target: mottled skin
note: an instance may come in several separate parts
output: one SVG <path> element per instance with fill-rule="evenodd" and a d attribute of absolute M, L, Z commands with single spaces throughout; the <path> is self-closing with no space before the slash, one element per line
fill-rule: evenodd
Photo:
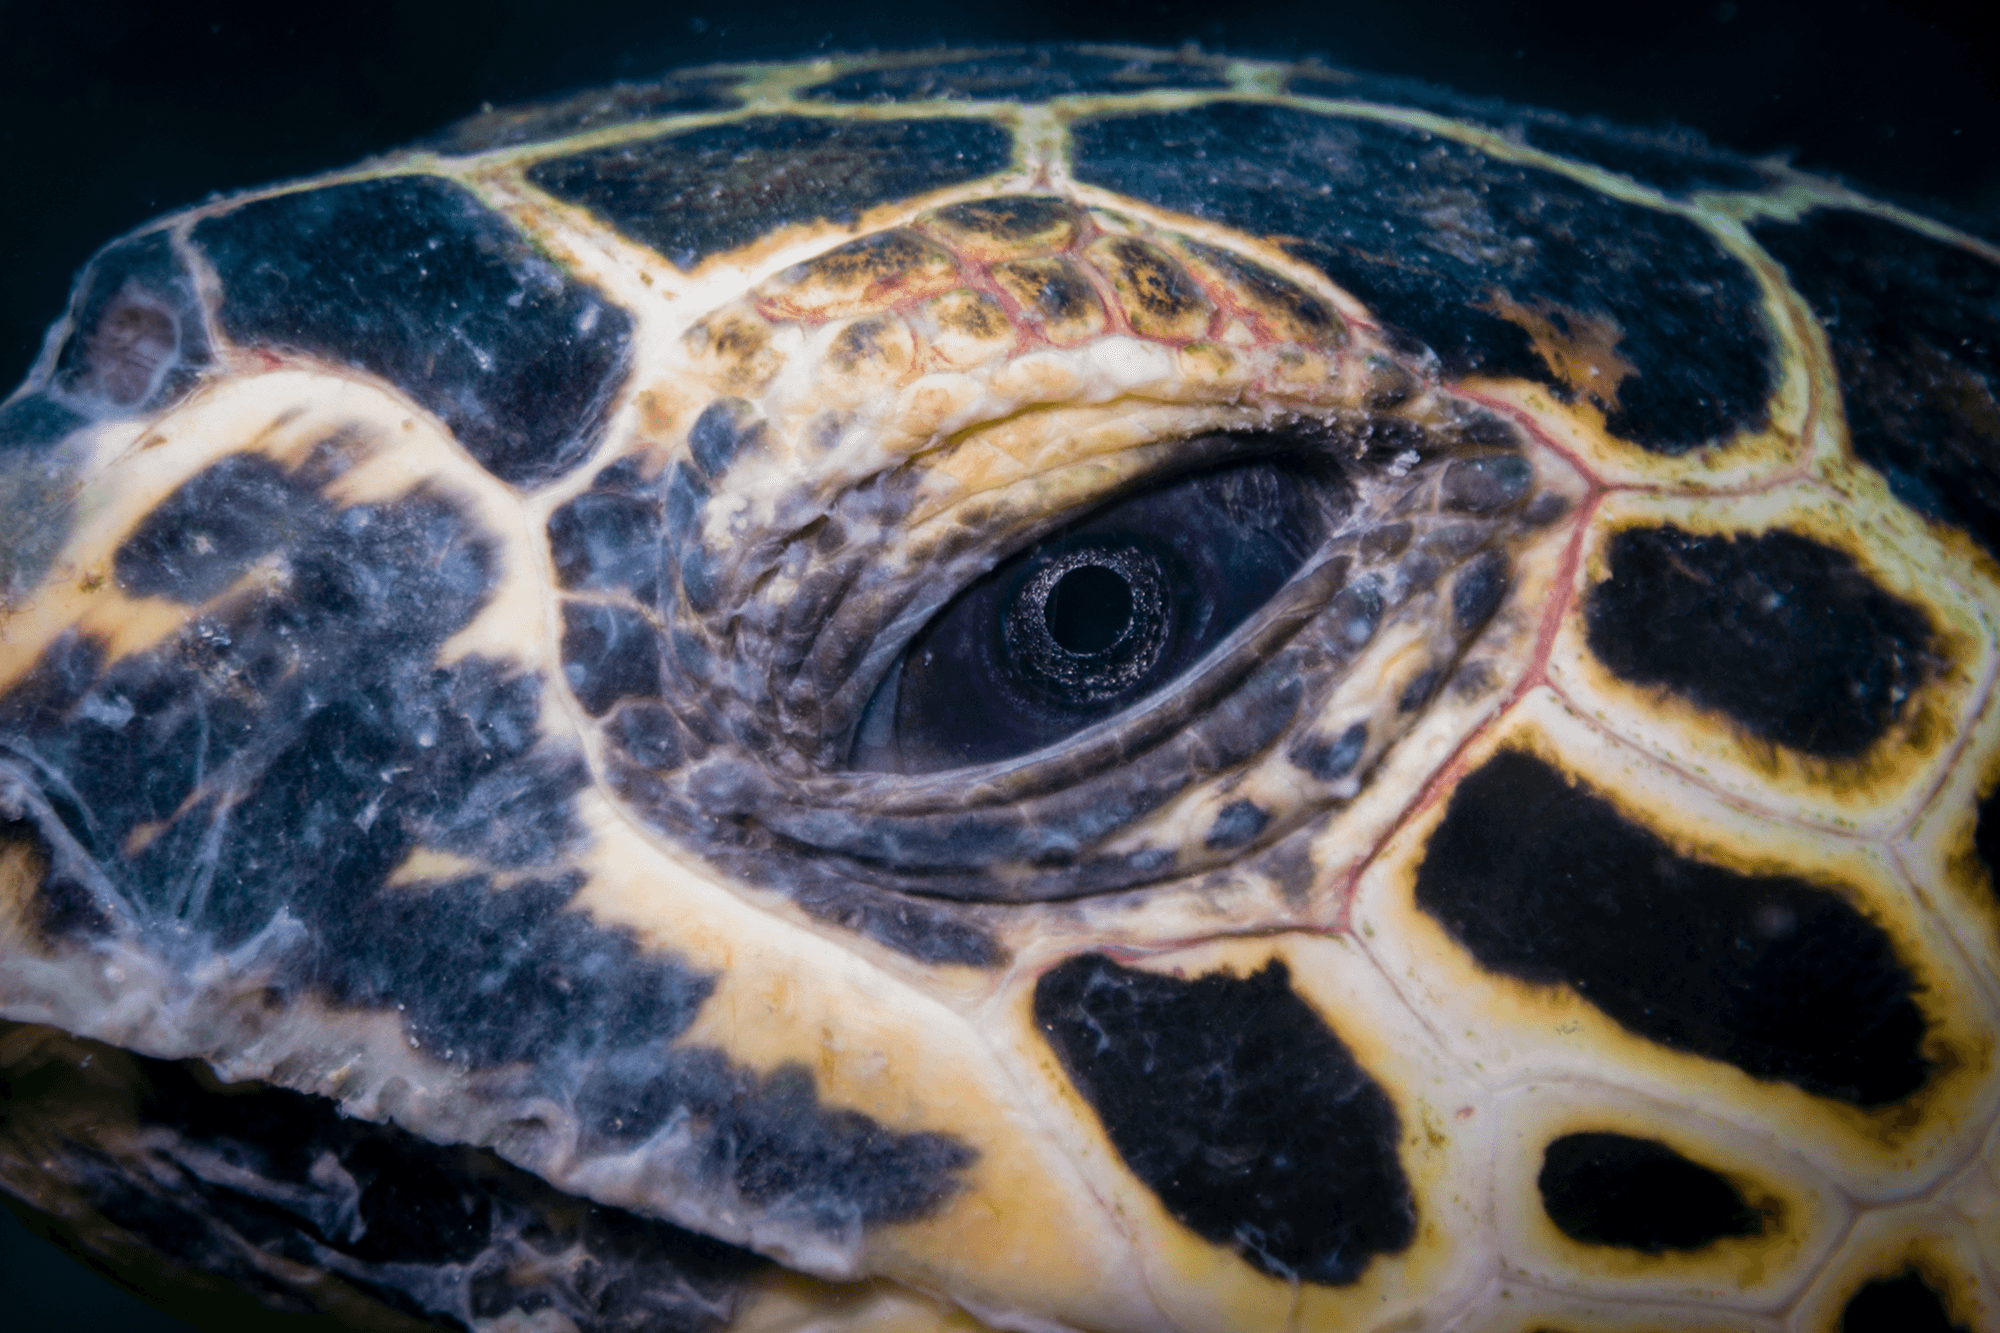
<path fill-rule="evenodd" d="M 53 1234 L 198 1321 L 247 1301 L 369 1328 L 577 1329 L 1747 1329 L 2000 1328 L 2000 895 L 1999 255 L 1989 243 L 1784 166 L 1312 66 L 1092 48 L 868 57 L 697 72 L 469 120 L 425 147 L 339 175 L 203 205 L 102 251 L 0 430 L 0 1189 Z"/>

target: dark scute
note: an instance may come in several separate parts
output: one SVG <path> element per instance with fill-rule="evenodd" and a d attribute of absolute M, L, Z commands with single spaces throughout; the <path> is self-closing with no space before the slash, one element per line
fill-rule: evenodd
<path fill-rule="evenodd" d="M 1158 88 L 1214 89 L 1229 86 L 1217 62 L 1154 53 L 1130 54 L 1056 46 L 988 52 L 972 57 L 859 71 L 808 88 L 798 95 L 807 100 L 841 103 L 896 103 L 937 100 L 992 100 L 1036 102 L 1069 95 L 1133 93 Z"/>
<path fill-rule="evenodd" d="M 362 1004 L 403 1005 L 420 1040 L 475 1062 L 500 1062 L 555 1049 L 567 1024 L 614 1034 L 636 995 L 652 1018 L 691 1013 L 709 983 L 669 961 L 643 959 L 629 939 L 562 910 L 576 887 L 559 870 L 581 834 L 572 807 L 587 775 L 572 747 L 541 738 L 542 683 L 510 666 L 474 656 L 440 668 L 437 648 L 484 603 L 492 554 L 467 517 L 423 492 L 388 504 L 295 511 L 290 583 L 237 598 L 164 645 L 108 663 L 88 639 L 64 640 L 0 704 L 0 737 L 62 778 L 44 791 L 71 838 L 132 905 L 136 929 L 191 930 L 231 949 L 289 920 L 301 929 L 279 978 Z M 419 845 L 458 851 L 510 870 L 545 870 L 503 891 L 477 880 L 448 886 L 385 888 L 389 875 Z M 495 985 L 524 1002 L 496 1013 Z"/>
<path fill-rule="evenodd" d="M 1269 814 L 1250 800 L 1238 800 L 1227 805 L 1219 811 L 1204 841 L 1206 847 L 1213 850 L 1229 849 L 1241 846 L 1256 838 L 1269 823 Z"/>
<path fill-rule="evenodd" d="M 852 121 L 793 116 L 762 116 L 552 159 L 529 169 L 529 179 L 539 187 L 598 214 L 631 239 L 652 248 L 683 270 L 791 224 L 851 221 L 864 209 L 996 173 L 1010 164 L 1013 137 L 1003 125 L 969 119 Z"/>
<path fill-rule="evenodd" d="M 1341 339 L 1345 325 L 1329 306 L 1282 276 L 1221 249 L 1186 238 L 1181 245 L 1252 295 L 1260 306 L 1284 312 L 1295 323 L 1324 335 Z M 1413 386 L 1399 377 L 1393 384 L 1376 390 L 1370 397 L 1370 405 L 1386 410 L 1406 401 Z"/>
<path fill-rule="evenodd" d="M 754 449 L 760 441 L 764 428 L 749 404 L 740 399 L 722 397 L 706 408 L 689 431 L 689 443 L 692 457 L 704 474 L 711 479 L 719 477 L 745 448 Z"/>
<path fill-rule="evenodd" d="M 562 653 L 565 677 L 573 693 L 592 716 L 601 716 L 622 697 L 653 698 L 661 693 L 660 631 L 641 613 L 626 606 L 570 601 L 565 602 Z"/>
<path fill-rule="evenodd" d="M 621 1051 L 684 1031 L 713 984 L 673 959 L 647 955 L 627 932 L 595 925 L 587 915 L 565 910 L 582 882 L 578 876 L 527 880 L 497 892 L 489 876 L 478 876 L 362 896 L 324 926 L 314 976 L 342 1003 L 368 1008 L 402 1007 L 410 1034 L 435 1058 L 482 1069 L 525 1060 L 561 1070 L 572 1060 L 595 1051 Z"/>
<path fill-rule="evenodd" d="M 1075 225 L 1078 215 L 1076 206 L 1064 198 L 1042 195 L 1006 195 L 996 197 L 970 200 L 939 209 L 935 217 L 953 229 L 970 232 L 990 239 L 1016 242 L 1031 241 Z"/>
<path fill-rule="evenodd" d="M 1509 586 L 1511 569 L 1506 557 L 1502 552 L 1488 551 L 1473 559 L 1458 576 L 1453 585 L 1451 597 L 1454 620 L 1459 628 L 1469 632 L 1482 626 L 1494 613 L 1504 599 Z"/>
<path fill-rule="evenodd" d="M 703 616 L 716 609 L 723 590 L 717 572 L 718 558 L 702 543 L 701 522 L 711 492 L 690 463 L 675 463 L 666 473 L 662 507 L 663 531 L 674 569 L 679 573 L 680 595 L 688 608 Z M 671 603 L 671 588 L 665 588 L 661 594 Z"/>
<path fill-rule="evenodd" d="M 516 1309 L 556 1308 L 584 1333 L 656 1329 L 664 1333 L 701 1333 L 723 1323 L 767 1260 L 676 1227 L 567 1196 L 485 1150 L 433 1144 L 402 1130 L 342 1116 L 330 1100 L 257 1085 L 219 1086 L 196 1066 L 105 1053 L 139 1071 L 141 1136 L 125 1136 L 115 1158 L 92 1143 L 62 1137 L 38 1166 L 81 1188 L 86 1203 L 154 1249 L 247 1285 L 272 1307 L 298 1313 L 327 1312 L 321 1281 L 292 1275 L 330 1273 L 394 1310 L 461 1329 Z M 65 1088 L 42 1069 L 15 1083 L 8 1103 L 15 1118 L 33 1123 L 42 1097 L 58 1103 Z M 273 1256 L 298 1267 L 288 1271 L 267 1261 Z"/>
<path fill-rule="evenodd" d="M 665 560 L 662 538 L 663 502 L 655 487 L 642 481 L 631 468 L 622 462 L 603 469 L 589 488 L 555 511 L 548 525 L 551 552 L 559 582 L 565 589 L 626 590 L 651 603 L 657 596 Z"/>
<path fill-rule="evenodd" d="M 419 817 L 413 823 L 426 845 L 457 853 L 502 869 L 520 869 L 547 863 L 554 849 L 568 845 L 576 835 L 571 812 L 572 796 L 591 780 L 580 753 L 542 751 L 475 778 L 465 789 L 461 802 Z"/>
<path fill-rule="evenodd" d="M 438 647 L 486 598 L 493 556 L 488 540 L 452 506 L 420 491 L 398 501 L 322 512 L 316 533 L 302 515 L 289 553 L 290 580 L 226 602 L 158 647 L 108 663 L 90 639 L 66 635 L 0 704 L 0 736 L 43 758 L 44 772 L 63 776 L 52 797 L 70 810 L 71 833 L 100 864 L 131 871 L 133 896 L 169 913 L 197 909 L 234 851 L 260 845 L 259 879 L 268 889 L 315 882 L 321 874 L 312 838 L 355 856 L 376 837 L 403 838 L 415 818 L 431 819 L 461 800 L 473 782 L 532 748 L 518 705 L 495 713 L 491 700 L 527 690 L 526 718 L 534 718 L 533 679 L 496 687 L 497 665 L 472 658 L 440 671 L 432 662 Z M 316 770 L 324 788 L 303 775 L 297 807 L 258 826 L 244 819 L 252 789 L 293 764 Z M 324 751 L 302 741 L 329 711 L 343 720 Z M 124 865 L 131 835 L 143 825 L 164 830 Z M 192 855 L 213 820 L 222 858 Z"/>
<path fill-rule="evenodd" d="M 1926 516 L 1962 528 L 1992 553 L 2000 556 L 2000 267 L 1976 254 L 1877 217 L 1820 209 L 1793 223 L 1762 221 L 1751 227 L 1753 236 L 1780 261 L 1826 330 L 1841 383 L 1842 401 L 1855 454 L 1884 477 L 1895 494 Z"/>
<path fill-rule="evenodd" d="M 1357 648 L 1368 642 L 1379 627 L 1384 605 L 1379 589 L 1364 583 L 1360 585 L 1351 584 L 1340 591 L 1329 605 L 1329 615 L 1332 623 L 1338 626 L 1340 637 L 1349 648 Z M 1391 527 L 1401 529 L 1401 538 L 1406 544 L 1411 525 L 1398 524 Z M 1362 552 L 1365 558 L 1368 549 L 1365 545 Z M 1392 545 L 1390 551 L 1401 549 Z"/>
<path fill-rule="evenodd" d="M 1522 327 L 1498 314 L 1496 295 L 1524 309 L 1553 311 L 1574 328 L 1578 317 L 1616 331 L 1615 351 L 1638 372 L 1619 384 L 1607 420 L 1612 432 L 1657 453 L 1676 454 L 1765 424 L 1778 364 L 1754 275 L 1711 236 L 1688 219 L 1607 197 L 1563 176 L 1490 158 L 1474 149 L 1403 127 L 1268 105 L 1217 103 L 1188 110 L 1087 119 L 1071 129 L 1077 178 L 1168 208 L 1270 237 L 1366 302 L 1399 332 L 1436 351 L 1448 375 L 1518 375 L 1569 393 Z"/>
<path fill-rule="evenodd" d="M 1953 1322 L 1941 1297 L 1914 1266 L 1893 1277 L 1879 1278 L 1864 1284 L 1847 1303 L 1842 1312 L 1839 1333 L 1972 1333 L 1965 1325 Z"/>
<path fill-rule="evenodd" d="M 219 318 L 228 337 L 247 345 L 288 349 L 327 358 L 380 376 L 438 417 L 481 464 L 507 482 L 533 486 L 561 475 L 589 451 L 628 368 L 632 320 L 627 313 L 535 252 L 508 222 L 459 186 L 435 177 L 409 176 L 341 184 L 254 201 L 199 223 L 192 234 L 214 265 L 225 293 Z"/>
<path fill-rule="evenodd" d="M 1405 714 L 1415 712 L 1428 703 L 1444 680 L 1446 669 L 1442 666 L 1434 666 L 1412 677 L 1398 699 L 1398 711 Z"/>
<path fill-rule="evenodd" d="M 1692 1161 L 1659 1141 L 1601 1131 L 1563 1135 L 1548 1144 L 1537 1182 L 1547 1216 L 1566 1235 L 1585 1244 L 1620 1247 L 1650 1254 L 1700 1249 L 1719 1240 L 1760 1235 L 1764 1221 L 1725 1177 Z"/>
<path fill-rule="evenodd" d="M 158 409 L 187 394 L 211 359 L 203 311 L 194 280 L 164 232 L 153 232 L 114 243 L 99 253 L 85 270 L 70 308 L 75 322 L 57 355 L 53 384 L 65 397 L 91 415 L 126 415 Z"/>
<path fill-rule="evenodd" d="M 708 485 L 693 470 L 681 463 L 676 463 L 667 474 L 663 512 L 667 527 L 678 538 L 692 538 L 698 531 L 710 492 Z"/>
<path fill-rule="evenodd" d="M 50 397 L 45 390 L 14 397 L 0 408 L 0 457 L 16 451 L 24 452 L 38 451 L 61 441 L 86 422 L 85 416 Z"/>
<path fill-rule="evenodd" d="M 680 767 L 687 754 L 686 735 L 681 725 L 669 710 L 659 704 L 639 702 L 625 705 L 619 709 L 607 731 L 608 739 L 636 763 L 649 770 L 660 773 Z"/>
<path fill-rule="evenodd" d="M 716 558 L 697 536 L 684 544 L 676 554 L 680 563 L 680 594 L 696 614 L 706 614 L 715 608 L 722 591 L 720 576 L 716 570 Z"/>
<path fill-rule="evenodd" d="M 1490 527 L 1478 523 L 1457 522 L 1440 524 L 1428 529 L 1416 543 L 1419 551 L 1454 562 L 1464 559 L 1485 544 L 1491 535 Z"/>
<path fill-rule="evenodd" d="M 1585 619 L 1589 648 L 1615 675 L 1638 685 L 1663 687 L 1703 708 L 1717 710 L 1756 737 L 1825 758 L 1851 758 L 1866 752 L 1898 720 L 1907 699 L 1938 670 L 1932 627 L 1924 611 L 1884 591 L 1847 553 L 1783 529 L 1760 534 L 1698 536 L 1665 526 L 1624 529 L 1608 543 L 1609 575 L 1586 593 Z"/>
<path fill-rule="evenodd" d="M 781 1216 L 800 1216 L 817 1229 L 836 1233 L 857 1223 L 866 1226 L 908 1221 L 937 1209 L 958 1187 L 958 1177 L 978 1156 L 953 1136 L 931 1133 L 897 1133 L 857 1112 L 820 1105 L 812 1073 L 800 1064 L 783 1064 L 764 1075 L 729 1063 L 720 1052 L 705 1048 L 659 1048 L 624 1051 L 603 1060 L 575 1096 L 588 1135 L 618 1149 L 642 1141 L 661 1130 L 697 1134 L 703 1151 L 698 1166 L 706 1183 L 725 1184 L 749 1202 Z"/>
<path fill-rule="evenodd" d="M 1498 455 L 1458 460 L 1448 465 L 1441 483 L 1441 497 L 1446 509 L 1459 512 L 1490 513 L 1509 508 L 1526 496 L 1533 482 L 1533 469 L 1528 460 L 1517 455 Z"/>
<path fill-rule="evenodd" d="M 414 145 L 448 155 L 477 153 L 499 148 L 550 141 L 652 118 L 729 109 L 741 104 L 733 90 L 738 78 L 732 75 L 689 75 L 642 84 L 620 83 L 555 100 L 490 110 L 458 122 L 441 133 Z"/>
<path fill-rule="evenodd" d="M 1986 872 L 1988 890 L 2000 904 L 2000 783 L 1993 788 L 1977 804 L 1974 837 L 1975 851 Z"/>
<path fill-rule="evenodd" d="M 1486 969 L 1537 985 L 1567 985 L 1623 1026 L 1648 1040 L 1735 1066 L 1756 1078 L 1789 1082 L 1813 1094 L 1868 1108 L 1899 1101 L 1923 1087 L 1932 1067 L 1922 1051 L 1927 1023 L 1914 998 L 1919 985 L 1883 930 L 1837 892 L 1789 876 L 1747 875 L 1681 855 L 1651 831 L 1627 820 L 1611 803 L 1530 754 L 1505 749 L 1460 782 L 1417 870 L 1416 902 Z"/>
<path fill-rule="evenodd" d="M 114 574 L 121 588 L 135 596 L 159 596 L 198 605 L 221 592 L 258 559 L 276 549 L 302 526 L 315 527 L 324 517 L 325 505 L 313 488 L 295 479 L 274 461 L 258 453 L 227 456 L 184 483 L 152 510 L 114 553 Z"/>
<path fill-rule="evenodd" d="M 1320 781 L 1327 782 L 1337 781 L 1351 772 L 1365 751 L 1367 740 L 1366 723 L 1354 723 L 1336 738 L 1310 737 L 1293 750 L 1290 757 L 1294 763 Z"/>
<path fill-rule="evenodd" d="M 715 1142 L 734 1162 L 735 1180 L 745 1197 L 757 1203 L 802 1195 L 838 1200 L 838 1214 L 827 1218 L 829 1225 L 843 1220 L 850 1209 L 865 1225 L 913 1220 L 933 1210 L 949 1191 L 949 1182 L 977 1158 L 971 1149 L 947 1134 L 895 1134 L 855 1111 L 818 1108 L 812 1074 L 802 1065 L 785 1063 L 754 1084 L 754 1090 L 728 1108 L 728 1125 Z"/>
<path fill-rule="evenodd" d="M 1228 1246 L 1263 1273 L 1333 1286 L 1356 1282 L 1376 1255 L 1401 1252 L 1416 1235 L 1415 1203 L 1398 1154 L 1402 1126 L 1393 1102 L 1335 1033 L 1291 989 L 1286 965 L 1274 960 L 1247 978 L 1217 972 L 1189 980 L 1127 968 L 1100 954 L 1073 957 L 1045 973 L 1035 987 L 1034 1016 L 1074 1083 L 1096 1112 L 1124 1162 L 1180 1222 L 1212 1243 Z"/>

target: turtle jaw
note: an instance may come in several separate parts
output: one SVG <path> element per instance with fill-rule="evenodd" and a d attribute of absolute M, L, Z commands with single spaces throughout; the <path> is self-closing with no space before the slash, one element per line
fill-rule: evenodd
<path fill-rule="evenodd" d="M 114 1267 L 126 1287 L 171 1313 L 208 1323 L 233 1314 L 260 1324 L 277 1311 L 315 1311 L 339 1326 L 418 1333 L 442 1320 L 471 1328 L 507 1309 L 553 1308 L 586 1327 L 591 1319 L 728 1319 L 752 1298 L 750 1289 L 771 1261 L 660 1221 L 565 1194 L 486 1149 L 440 1145 L 403 1130 L 342 1115 L 329 1100 L 261 1083 L 223 1083 L 203 1062 L 150 1059 L 46 1027 L 0 1021 L 0 1086 L 8 1091 L 7 1114 L 0 1122 L 0 1193 L 67 1249 Z"/>

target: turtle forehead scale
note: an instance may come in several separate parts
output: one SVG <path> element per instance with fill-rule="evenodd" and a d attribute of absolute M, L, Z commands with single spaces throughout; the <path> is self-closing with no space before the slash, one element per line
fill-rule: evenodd
<path fill-rule="evenodd" d="M 190 209 L 102 250 L 30 378 L 0 408 L 0 971 L 0 1186 L 82 1252 L 203 1305 L 221 1288 L 361 1327 L 1089 1330 L 1989 1327 L 1996 1314 L 2000 729 L 2000 365 L 1991 244 L 1771 161 L 1325 67 L 1119 47 L 893 53 L 700 70 L 476 117 L 395 158 Z"/>

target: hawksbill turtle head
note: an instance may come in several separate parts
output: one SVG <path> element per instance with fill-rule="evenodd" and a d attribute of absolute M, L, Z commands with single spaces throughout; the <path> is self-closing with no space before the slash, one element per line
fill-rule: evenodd
<path fill-rule="evenodd" d="M 1019 58 L 935 53 L 712 69 L 477 119 L 406 155 L 202 205 L 113 243 L 94 260 L 32 377 L 0 410 L 0 1017 L 0 1184 L 83 1249 L 152 1283 L 227 1281 L 285 1309 L 486 1329 L 933 1327 L 961 1310 L 1007 1328 L 1574 1328 L 1992 1319 L 1995 908 L 1988 811 L 2000 770 L 1993 247 L 1773 162 L 1429 94 L 1320 67 L 1086 47 Z"/>

